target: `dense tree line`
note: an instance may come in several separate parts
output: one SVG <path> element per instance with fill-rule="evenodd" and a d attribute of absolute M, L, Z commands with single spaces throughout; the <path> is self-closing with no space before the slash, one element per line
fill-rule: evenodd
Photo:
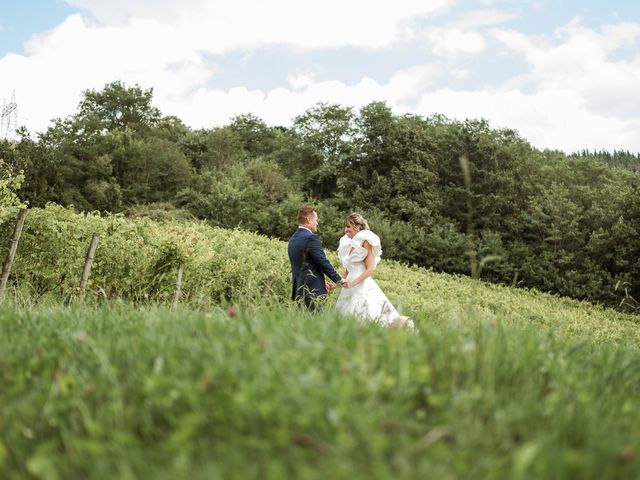
<path fill-rule="evenodd" d="M 561 152 L 536 150 L 513 130 L 494 130 L 483 120 L 454 121 L 442 116 L 395 115 L 384 103 L 374 102 L 357 111 L 341 105 L 319 104 L 295 118 L 291 127 L 272 127 L 253 115 L 236 116 L 228 125 L 209 129 L 190 129 L 179 118 L 163 116 L 152 104 L 152 91 L 115 82 L 98 91 L 86 91 L 75 115 L 57 120 L 35 138 L 21 129 L 19 142 L 0 142 L 3 178 L 22 178 L 17 195 L 32 207 L 54 202 L 86 211 L 124 212 L 128 214 L 201 219 L 219 227 L 238 227 L 285 240 L 290 235 L 297 208 L 304 202 L 315 202 L 321 213 L 321 233 L 326 246 L 335 245 L 342 232 L 341 219 L 352 210 L 362 211 L 382 238 L 387 257 L 451 273 L 466 274 L 489 281 L 544 290 L 637 312 L 640 295 L 640 180 L 638 156 L 625 152 L 583 152 L 568 156 Z"/>
<path fill-rule="evenodd" d="M 571 155 L 574 158 L 590 158 L 599 160 L 613 167 L 623 168 L 635 171 L 640 171 L 640 153 L 633 153 L 623 150 L 614 150 L 613 152 L 603 151 L 590 151 L 586 149 L 582 151 Z"/>

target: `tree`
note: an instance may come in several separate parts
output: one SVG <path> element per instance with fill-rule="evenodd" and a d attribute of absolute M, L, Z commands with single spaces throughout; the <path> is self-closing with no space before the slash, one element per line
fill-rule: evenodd
<path fill-rule="evenodd" d="M 139 86 L 127 87 L 119 81 L 107 84 L 101 91 L 87 90 L 83 93 L 84 97 L 79 106 L 79 113 L 74 117 L 78 120 L 88 120 L 94 118 L 98 121 L 97 127 L 100 132 L 119 130 L 127 130 L 142 133 L 156 126 L 162 117 L 159 110 L 151 105 L 153 94 L 153 89 L 142 90 Z"/>
<path fill-rule="evenodd" d="M 18 132 L 19 140 L 16 142 L 0 141 L 0 157 L 3 161 L 6 169 L 11 172 L 22 172 L 24 179 L 16 194 L 31 206 L 44 206 L 46 202 L 54 199 L 55 186 L 61 179 L 60 173 L 54 166 L 52 152 L 42 144 L 32 139 L 30 135 L 25 128 L 19 128 Z"/>
<path fill-rule="evenodd" d="M 206 147 L 206 153 L 203 157 L 203 168 L 208 169 L 216 169 L 227 168 L 240 162 L 243 156 L 243 151 L 242 142 L 238 134 L 232 129 L 228 127 L 221 127 L 213 130 L 208 133 L 205 143 Z"/>
<path fill-rule="evenodd" d="M 268 127 L 265 122 L 256 116 L 251 114 L 235 116 L 228 128 L 236 133 L 246 153 L 251 157 L 265 156 L 273 152 L 276 148 L 276 129 Z"/>
<path fill-rule="evenodd" d="M 355 207 L 371 209 L 378 208 L 398 219 L 422 225 L 430 225 L 438 206 L 437 177 L 433 150 L 430 138 L 429 125 L 417 116 L 396 117 L 383 102 L 374 102 L 362 108 L 356 122 L 358 128 L 356 137 L 357 147 L 353 149 L 354 154 L 344 169 L 339 185 L 342 197 L 352 198 Z"/>
<path fill-rule="evenodd" d="M 303 188 L 311 194 L 320 198 L 328 198 L 335 194 L 337 189 L 337 180 L 343 169 L 350 161 L 353 146 L 352 141 L 355 133 L 354 116 L 351 108 L 321 102 L 293 120 L 293 129 L 300 137 L 302 150 L 301 167 L 306 173 Z"/>
<path fill-rule="evenodd" d="M 136 153 L 130 156 L 130 162 L 126 165 L 126 169 L 123 173 L 122 187 L 124 199 L 127 204 L 160 202 L 160 201 L 173 200 L 177 192 L 187 186 L 191 179 L 191 167 L 187 159 L 176 144 L 162 138 L 152 137 L 147 139 L 135 141 L 132 150 Z"/>
<path fill-rule="evenodd" d="M 188 133 L 186 127 L 175 117 L 162 117 L 158 109 L 152 106 L 152 89 L 144 90 L 137 86 L 128 88 L 120 82 L 114 82 L 106 85 L 102 91 L 86 90 L 77 113 L 65 119 L 55 119 L 52 126 L 40 137 L 40 144 L 48 154 L 47 162 L 53 174 L 52 181 L 46 178 L 51 172 L 39 172 L 45 175 L 44 183 L 50 188 L 46 199 L 65 205 L 73 205 L 80 210 L 100 210 L 119 211 L 125 203 L 165 199 L 183 185 L 190 171 L 190 165 L 182 153 L 175 147 L 175 142 Z M 132 184 L 139 180 L 139 185 Z"/>
<path fill-rule="evenodd" d="M 24 175 L 20 172 L 16 173 L 3 159 L 3 151 L 8 145 L 10 143 L 4 140 L 0 142 L 0 223 L 4 222 L 4 216 L 8 208 L 21 205 L 22 203 L 17 194 L 24 179 Z"/>

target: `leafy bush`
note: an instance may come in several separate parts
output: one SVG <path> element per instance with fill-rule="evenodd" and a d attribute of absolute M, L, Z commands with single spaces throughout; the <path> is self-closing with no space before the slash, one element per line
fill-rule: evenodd
<path fill-rule="evenodd" d="M 77 291 L 90 238 L 95 231 L 101 237 L 92 271 L 89 288 L 90 294 L 106 298 L 120 298 L 138 301 L 169 301 L 174 294 L 177 268 L 183 262 L 185 271 L 182 292 L 185 301 L 208 305 L 239 299 L 261 301 L 266 294 L 284 299 L 289 295 L 289 267 L 285 249 L 280 242 L 243 231 L 213 228 L 205 224 L 173 220 L 159 222 L 146 218 L 127 219 L 121 215 L 101 216 L 95 213 L 80 214 L 53 204 L 43 209 L 32 209 L 28 213 L 12 275 L 14 288 L 29 288 L 37 295 L 56 292 L 63 296 L 72 294 Z M 7 221 L 0 230 L 5 248 L 8 244 L 12 226 Z"/>

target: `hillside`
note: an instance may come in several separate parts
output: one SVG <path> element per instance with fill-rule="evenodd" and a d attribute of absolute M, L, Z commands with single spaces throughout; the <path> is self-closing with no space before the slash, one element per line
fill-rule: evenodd
<path fill-rule="evenodd" d="M 417 321 L 416 333 L 360 324 L 332 312 L 333 293 L 323 314 L 311 315 L 290 305 L 286 243 L 237 230 L 214 229 L 202 224 L 80 215 L 58 207 L 30 210 L 8 297 L 0 312 L 0 478 L 158 478 L 382 478 L 637 478 L 640 474 L 638 427 L 640 423 L 640 325 L 637 317 L 546 294 L 498 286 L 383 260 L 375 277 L 396 304 Z M 82 301 L 76 286 L 89 236 L 95 230 L 102 235 L 89 290 Z M 176 311 L 169 311 L 178 261 L 185 263 L 184 296 Z M 230 302 L 240 305 L 237 316 L 226 313 Z"/>
<path fill-rule="evenodd" d="M 289 304 L 290 276 L 285 242 L 242 231 L 213 228 L 201 222 L 155 221 L 145 218 L 127 219 L 120 215 L 102 217 L 96 214 L 81 214 L 53 205 L 43 209 L 33 209 L 29 211 L 12 274 L 14 295 L 25 302 L 44 296 L 68 301 L 76 296 L 89 239 L 94 231 L 101 235 L 86 298 L 96 300 L 116 299 L 169 305 L 173 299 L 178 265 L 184 263 L 184 275 L 181 302 L 195 308 L 209 309 L 221 304 L 237 303 L 244 305 L 271 304 Z M 375 278 L 394 303 L 420 323 L 438 321 L 456 322 L 470 314 L 497 321 L 546 328 L 573 336 L 586 335 L 599 342 L 622 342 L 640 345 L 638 331 L 639 317 L 536 291 L 505 287 L 460 276 L 432 272 L 427 269 L 384 260 L 377 269 Z M 12 226 L 7 220 L 0 231 L 6 249 Z M 338 266 L 337 257 L 329 252 L 333 264 Z M 337 291 L 329 299 L 329 306 L 337 296 Z"/>

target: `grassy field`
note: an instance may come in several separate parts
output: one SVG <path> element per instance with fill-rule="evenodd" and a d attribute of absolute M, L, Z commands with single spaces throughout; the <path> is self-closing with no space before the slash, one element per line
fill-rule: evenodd
<path fill-rule="evenodd" d="M 432 307 L 412 310 L 420 331 L 416 333 L 387 330 L 336 316 L 331 310 L 315 316 L 282 306 L 243 307 L 231 318 L 225 309 L 167 311 L 164 307 L 133 307 L 126 303 L 111 302 L 100 305 L 2 307 L 0 320 L 0 478 L 195 479 L 236 478 L 574 478 L 640 478 L 640 372 L 639 327 L 635 319 L 584 305 L 515 291 L 516 300 L 476 281 L 477 305 L 454 298 L 470 288 L 467 280 L 442 276 L 432 289 L 451 289 L 452 298 L 437 297 L 426 288 Z M 585 319 L 588 328 L 578 331 L 561 324 L 557 313 L 565 310 Z M 509 302 L 518 315 L 507 313 Z"/>
<path fill-rule="evenodd" d="M 640 318 L 565 298 L 443 274 L 384 260 L 374 276 L 396 306 L 418 324 L 417 332 L 388 330 L 337 316 L 331 309 L 337 295 L 331 294 L 323 314 L 311 315 L 289 305 L 289 269 L 285 243 L 238 230 L 213 229 L 203 224 L 79 215 L 56 206 L 30 210 L 5 301 L 0 306 L 0 479 L 159 479 L 274 478 L 595 479 L 640 478 Z M 100 232 L 101 240 L 88 292 L 82 302 L 76 289 L 91 232 Z M 184 264 L 183 298 L 177 311 L 170 311 L 178 262 Z M 229 316 L 226 306 L 241 300 L 238 315 Z M 5 221 L 2 238 L 10 238 Z"/>

